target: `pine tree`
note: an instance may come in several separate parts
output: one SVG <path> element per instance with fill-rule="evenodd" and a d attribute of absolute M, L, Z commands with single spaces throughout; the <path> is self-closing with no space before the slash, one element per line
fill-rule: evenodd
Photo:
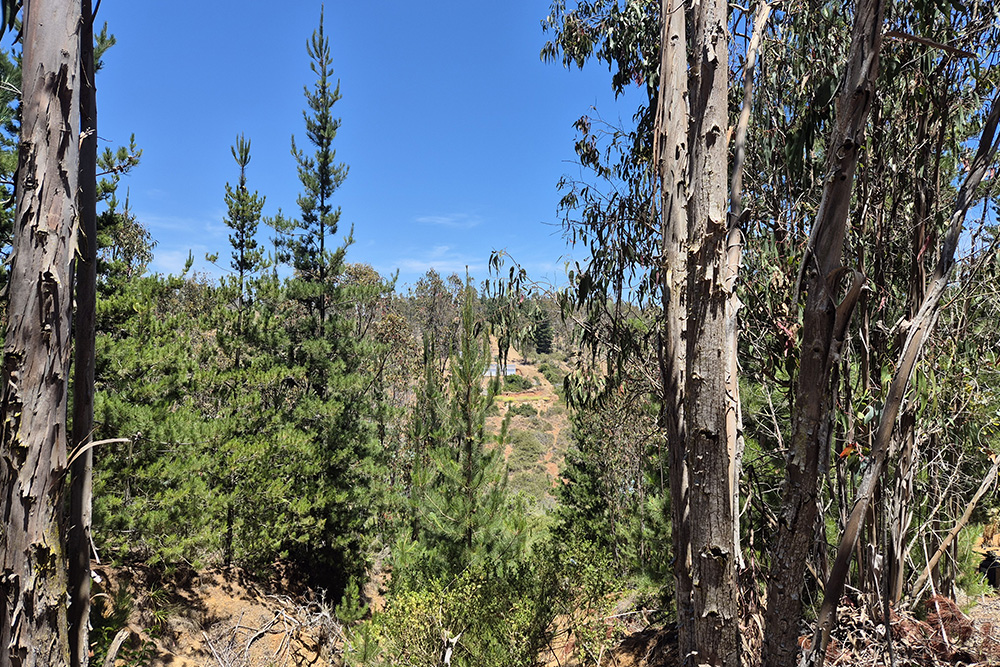
<path fill-rule="evenodd" d="M 331 236 L 336 233 L 340 210 L 332 205 L 332 197 L 346 176 L 348 167 L 335 162 L 333 143 L 341 122 L 332 116 L 333 105 L 340 99 L 339 84 L 332 85 L 332 58 L 321 11 L 320 24 L 307 45 L 312 70 L 318 78 L 312 90 L 305 91 L 308 108 L 304 113 L 307 139 L 315 150 L 311 156 L 292 142 L 303 192 L 298 199 L 302 218 L 275 226 L 283 240 L 284 260 L 291 262 L 294 273 L 287 286 L 287 296 L 295 305 L 286 324 L 288 339 L 286 364 L 305 382 L 305 392 L 295 403 L 288 420 L 309 436 L 308 450 L 292 458 L 289 474 L 300 481 L 300 492 L 308 505 L 304 512 L 311 538 L 289 546 L 290 555 L 318 571 L 323 570 L 324 584 L 337 591 L 363 569 L 363 528 L 373 511 L 372 484 L 374 466 L 370 391 L 373 380 L 364 362 L 365 346 L 354 333 L 347 311 L 351 295 L 344 288 L 344 259 L 350 240 L 331 250 Z"/>
<path fill-rule="evenodd" d="M 331 50 L 324 29 L 324 16 L 321 8 L 320 24 L 307 46 L 313 72 L 318 78 L 312 91 L 306 88 L 305 95 L 309 109 L 303 112 L 308 142 L 316 149 L 311 156 L 299 147 L 292 136 L 292 152 L 298 164 L 298 175 L 305 191 L 297 199 L 302 219 L 292 222 L 286 243 L 287 255 L 295 272 L 293 297 L 305 305 L 310 317 L 314 318 L 317 338 L 327 337 L 331 305 L 335 303 L 336 277 L 342 272 L 346 244 L 332 250 L 328 248 L 330 238 L 337 233 L 341 210 L 332 206 L 332 197 L 347 176 L 348 167 L 335 161 L 336 155 L 333 146 L 341 121 L 333 116 L 333 106 L 341 97 L 339 80 L 334 86 Z"/>
<path fill-rule="evenodd" d="M 219 310 L 222 318 L 217 337 L 221 348 L 233 365 L 218 378 L 217 393 L 220 407 L 216 416 L 221 419 L 216 460 L 216 474 L 225 508 L 223 550 L 225 565 L 232 563 L 235 550 L 234 543 L 239 506 L 256 505 L 257 493 L 247 493 L 246 481 L 260 479 L 261 456 L 253 455 L 260 447 L 261 434 L 268 432 L 266 415 L 258 408 L 261 385 L 267 383 L 267 374 L 259 371 L 273 366 L 273 355 L 246 329 L 254 308 L 253 300 L 261 274 L 267 265 L 263 249 L 255 238 L 265 198 L 248 190 L 246 171 L 250 161 L 250 141 L 241 133 L 230 150 L 241 172 L 236 188 L 227 183 L 225 197 L 228 213 L 224 222 L 233 231 L 230 235 L 232 276 L 223 279 L 220 294 L 226 303 Z M 246 355 L 257 361 L 257 372 L 251 371 Z M 257 409 L 250 407 L 247 400 L 258 405 Z"/>
<path fill-rule="evenodd" d="M 444 381 L 435 347 L 435 338 L 432 332 L 425 331 L 423 338 L 423 363 L 422 376 L 416 390 L 416 401 L 412 411 L 409 436 L 408 468 L 405 477 L 405 489 L 410 503 L 410 540 L 416 540 L 420 537 L 422 525 L 421 516 L 424 505 L 424 493 L 429 481 L 431 453 L 443 445 L 447 438 L 447 402 L 444 393 Z"/>
<path fill-rule="evenodd" d="M 231 147 L 232 154 L 240 169 L 239 183 L 234 190 L 227 182 L 225 197 L 228 213 L 224 223 L 233 231 L 228 238 L 232 247 L 231 256 L 231 266 L 236 274 L 236 317 L 234 335 L 236 343 L 234 365 L 238 370 L 241 364 L 240 355 L 249 296 L 248 291 L 248 281 L 253 278 L 266 267 L 263 248 L 259 245 L 255 238 L 265 200 L 255 192 L 251 195 L 247 188 L 246 169 L 250 161 L 250 141 L 241 134 L 237 137 L 236 144 Z"/>
<path fill-rule="evenodd" d="M 519 552 L 522 542 L 523 523 L 519 523 L 512 512 L 508 512 L 507 475 L 502 456 L 506 421 L 493 447 L 487 446 L 494 438 L 486 432 L 486 420 L 499 389 L 499 379 L 495 378 L 484 390 L 483 379 L 490 362 L 489 342 L 484 330 L 484 323 L 475 316 L 475 292 L 468 279 L 462 307 L 458 354 L 451 359 L 449 384 L 450 412 L 445 439 L 431 434 L 431 442 L 437 440 L 438 444 L 430 453 L 431 478 L 422 498 L 424 531 L 423 537 L 431 562 L 426 565 L 440 574 L 456 575 L 470 565 L 487 563 Z"/>

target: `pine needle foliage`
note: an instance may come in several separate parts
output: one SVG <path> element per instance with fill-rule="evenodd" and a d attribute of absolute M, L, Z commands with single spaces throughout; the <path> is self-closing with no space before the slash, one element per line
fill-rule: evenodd
<path fill-rule="evenodd" d="M 343 270 L 344 257 L 349 240 L 343 245 L 332 247 L 331 239 L 337 232 L 341 211 L 332 204 L 333 195 L 346 178 L 349 169 L 342 163 L 337 163 L 333 146 L 341 121 L 333 116 L 333 107 L 341 98 L 339 81 L 334 85 L 331 49 L 324 28 L 324 17 L 321 9 L 320 24 L 307 45 L 312 71 L 317 78 L 313 88 L 304 90 L 308 108 L 303 112 L 307 139 L 313 150 L 311 154 L 299 148 L 293 135 L 292 152 L 298 166 L 298 175 L 304 190 L 297 200 L 301 213 L 301 219 L 290 221 L 285 233 L 285 259 L 290 262 L 295 272 L 291 296 L 302 303 L 315 323 L 317 337 L 325 337 L 332 304 L 336 302 L 336 279 Z"/>
<path fill-rule="evenodd" d="M 409 571 L 405 576 L 424 581 L 455 576 L 470 566 L 497 564 L 520 555 L 524 548 L 524 515 L 507 493 L 507 470 L 503 460 L 506 421 L 498 438 L 487 433 L 486 421 L 500 387 L 497 378 L 487 382 L 483 379 L 490 362 L 489 342 L 483 321 L 476 315 L 475 289 L 468 281 L 464 292 L 457 354 L 450 359 L 446 406 L 437 387 L 440 380 L 435 369 L 433 351 L 425 355 L 425 380 L 419 396 L 424 409 L 415 413 L 414 435 L 420 439 L 411 498 L 415 509 L 414 524 L 415 541 L 402 545 L 397 555 Z M 447 421 L 441 421 L 442 408 L 447 409 Z"/>

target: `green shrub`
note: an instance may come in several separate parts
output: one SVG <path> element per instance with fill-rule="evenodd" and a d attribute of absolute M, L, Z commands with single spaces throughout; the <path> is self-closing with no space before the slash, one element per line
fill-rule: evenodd
<path fill-rule="evenodd" d="M 532 430 L 536 431 L 539 439 L 546 448 L 550 447 L 552 443 L 552 435 L 546 432 L 552 429 L 552 424 L 538 416 L 534 416 L 529 419 L 529 425 Z"/>
<path fill-rule="evenodd" d="M 526 402 L 510 406 L 508 413 L 512 416 L 533 417 L 537 416 L 538 412 L 532 404 Z"/>
<path fill-rule="evenodd" d="M 548 362 L 542 362 L 538 369 L 542 374 L 553 386 L 558 388 L 562 386 L 566 373 Z"/>
<path fill-rule="evenodd" d="M 975 545 L 982 534 L 983 525 L 968 525 L 958 536 L 957 584 L 969 597 L 975 598 L 991 592 L 992 588 L 986 580 L 984 574 L 978 570 L 983 558 L 982 554 L 974 550 Z"/>
<path fill-rule="evenodd" d="M 391 598 L 385 611 L 374 615 L 365 628 L 352 633 L 352 645 L 344 648 L 352 665 L 409 665 L 415 667 L 438 667 L 449 639 L 453 646 L 450 664 L 456 667 L 504 667 L 536 664 L 538 654 L 546 644 L 548 632 L 561 591 L 549 558 L 526 558 L 520 562 L 506 563 L 501 559 L 486 565 L 468 568 L 453 579 L 432 582 L 423 589 L 400 591 Z M 363 653 L 367 657 L 361 661 L 355 657 Z"/>
<path fill-rule="evenodd" d="M 516 392 L 527 391 L 533 388 L 534 385 L 532 381 L 524 377 L 515 374 L 515 375 L 506 376 L 504 379 L 504 392 Z"/>
<path fill-rule="evenodd" d="M 507 441 L 511 448 L 511 453 L 508 459 L 508 467 L 511 473 L 516 473 L 535 466 L 546 451 L 536 434 L 523 430 L 517 429 L 510 433 Z"/>
<path fill-rule="evenodd" d="M 544 466 L 540 463 L 511 475 L 510 483 L 510 490 L 523 492 L 537 501 L 541 500 L 553 490 L 548 473 Z"/>
<path fill-rule="evenodd" d="M 555 401 L 547 410 L 545 415 L 550 418 L 558 417 L 566 414 L 566 408 L 564 404 L 560 401 Z"/>

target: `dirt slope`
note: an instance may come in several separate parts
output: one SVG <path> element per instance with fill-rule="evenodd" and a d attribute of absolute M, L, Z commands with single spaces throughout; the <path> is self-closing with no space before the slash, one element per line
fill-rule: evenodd
<path fill-rule="evenodd" d="M 288 667 L 304 665 L 329 664 L 342 642 L 342 628 L 333 618 L 332 606 L 324 601 L 286 594 L 268 594 L 245 580 L 239 570 L 194 572 L 183 574 L 168 582 L 151 569 L 142 567 L 110 568 L 95 564 L 95 607 L 103 613 L 104 623 L 96 622 L 91 638 L 99 644 L 94 663 L 102 665 L 116 638 L 120 640 L 115 665 L 143 664 L 152 667 Z"/>

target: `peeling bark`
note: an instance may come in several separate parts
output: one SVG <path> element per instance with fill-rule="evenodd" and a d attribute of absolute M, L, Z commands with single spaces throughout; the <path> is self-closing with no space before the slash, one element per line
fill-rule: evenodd
<path fill-rule="evenodd" d="M 684 408 L 684 393 L 686 366 L 686 347 L 684 341 L 686 325 L 687 257 L 686 253 L 687 237 L 688 139 L 686 24 L 683 0 L 663 0 L 661 6 L 662 18 L 660 78 L 655 135 L 654 160 L 659 178 L 662 234 L 660 280 L 662 287 L 661 302 L 665 320 L 658 348 L 661 390 L 660 426 L 666 430 L 668 440 L 672 538 L 681 654 L 686 655 L 693 651 L 691 559 L 688 506 L 688 478 L 685 452 L 686 426 Z"/>
<path fill-rule="evenodd" d="M 734 480 L 738 416 L 735 390 L 735 317 L 733 295 L 738 254 L 733 255 L 727 206 L 728 46 L 726 2 L 711 0 L 686 9 L 683 2 L 663 0 L 662 13 L 660 86 L 657 111 L 655 160 L 661 188 L 663 313 L 666 320 L 660 350 L 663 409 L 660 420 L 668 434 L 671 470 L 671 503 L 677 589 L 680 651 L 685 664 L 738 666 L 741 656 L 735 564 L 738 556 Z"/>
<path fill-rule="evenodd" d="M 727 397 L 732 389 L 730 373 L 736 353 L 728 330 L 730 301 L 729 244 L 727 149 L 728 108 L 727 89 L 728 65 L 727 2 L 716 0 L 704 0 L 693 9 L 693 51 L 689 73 L 691 184 L 688 212 L 689 248 L 688 252 L 687 379 L 685 398 L 689 476 L 694 623 L 695 665 L 739 666 L 740 662 L 740 639 L 735 568 L 733 464 L 736 456 L 736 409 Z"/>
<path fill-rule="evenodd" d="M 80 4 L 48 0 L 32 0 L 24 9 L 22 128 L 19 157 L 14 245 L 11 264 L 9 319 L 4 348 L 2 402 L 3 421 L 0 442 L 0 504 L 6 529 L 0 541 L 0 595 L 3 605 L 0 615 L 0 666 L 61 667 L 69 662 L 66 555 L 61 526 L 64 475 L 67 463 L 67 386 L 70 358 L 71 264 L 75 243 L 79 140 Z"/>
<path fill-rule="evenodd" d="M 792 421 L 792 432 L 776 546 L 769 576 L 763 657 L 765 667 L 794 666 L 797 656 L 805 568 L 815 534 L 821 463 L 828 457 L 832 399 L 832 376 L 841 345 L 861 288 L 861 275 L 842 268 L 841 261 L 856 167 L 864 138 L 864 130 L 873 98 L 881 43 L 884 3 L 880 0 L 864 0 L 857 5 L 848 65 L 838 102 L 823 194 L 800 271 L 800 280 L 809 274 L 808 293 L 803 317 L 800 365 Z M 837 300 L 843 282 L 853 273 L 845 298 Z"/>

